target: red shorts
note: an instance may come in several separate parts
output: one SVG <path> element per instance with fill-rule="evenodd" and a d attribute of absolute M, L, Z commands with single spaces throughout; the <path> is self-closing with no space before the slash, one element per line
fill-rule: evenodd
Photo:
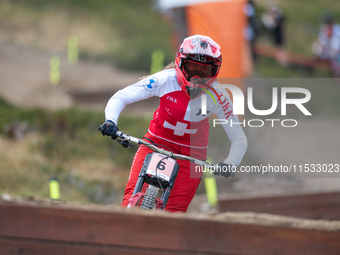
<path fill-rule="evenodd" d="M 177 160 L 180 167 L 175 183 L 168 200 L 165 210 L 175 212 L 177 211 L 186 212 L 188 207 L 194 196 L 201 180 L 201 174 L 198 175 L 190 174 L 190 168 L 192 172 L 195 168 L 194 164 L 185 160 Z M 129 199 L 132 195 L 141 169 L 146 155 L 153 151 L 144 146 L 140 146 L 135 155 L 132 165 L 128 182 L 126 186 L 125 193 L 123 198 L 122 207 L 127 207 Z M 207 149 L 194 149 L 174 144 L 153 136 L 148 133 L 144 136 L 155 143 L 164 145 L 164 149 L 168 150 L 169 149 L 173 152 L 178 154 L 189 155 L 195 158 L 204 160 L 206 159 Z M 145 192 L 148 184 L 144 184 L 143 191 Z"/>

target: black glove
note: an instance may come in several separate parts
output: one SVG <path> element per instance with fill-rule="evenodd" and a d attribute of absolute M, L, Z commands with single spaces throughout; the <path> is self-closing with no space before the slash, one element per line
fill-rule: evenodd
<path fill-rule="evenodd" d="M 215 169 L 214 174 L 215 175 L 221 175 L 225 177 L 226 178 L 227 178 L 234 175 L 233 171 L 234 169 L 234 167 L 232 165 L 221 162 L 220 164 L 219 162 L 217 169 Z"/>
<path fill-rule="evenodd" d="M 118 136 L 117 137 L 116 133 L 119 129 L 118 128 L 114 122 L 110 120 L 107 120 L 102 126 L 100 130 L 104 137 L 104 135 L 110 136 L 111 138 L 115 140 Z"/>

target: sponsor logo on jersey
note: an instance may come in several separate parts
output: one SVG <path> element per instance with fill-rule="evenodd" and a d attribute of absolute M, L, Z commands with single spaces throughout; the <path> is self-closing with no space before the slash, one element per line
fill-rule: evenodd
<path fill-rule="evenodd" d="M 143 84 L 144 87 L 147 91 L 152 92 L 156 90 L 158 85 L 158 81 L 156 77 L 153 76 L 151 77 L 146 78 Z"/>
<path fill-rule="evenodd" d="M 164 108 L 170 116 L 171 115 L 172 115 L 169 108 L 165 107 Z"/>
<path fill-rule="evenodd" d="M 167 100 L 168 100 L 172 102 L 177 103 L 177 98 L 174 98 L 170 96 L 167 96 Z"/>
<path fill-rule="evenodd" d="M 222 92 L 219 96 L 221 101 L 221 103 L 226 119 L 228 119 L 232 114 L 233 116 L 231 105 L 229 101 L 223 93 Z"/>
<path fill-rule="evenodd" d="M 202 109 L 198 109 L 200 110 L 196 113 L 196 116 L 200 116 L 200 115 L 204 116 L 208 114 L 209 112 L 210 114 L 210 111 L 206 111 L 206 113 L 204 113 L 203 114 Z"/>

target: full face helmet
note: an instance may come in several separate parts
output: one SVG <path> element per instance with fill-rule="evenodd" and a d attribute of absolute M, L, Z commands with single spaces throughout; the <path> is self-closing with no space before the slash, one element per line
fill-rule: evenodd
<path fill-rule="evenodd" d="M 183 91 L 185 91 L 192 100 L 197 97 L 202 93 L 204 88 L 209 87 L 215 80 L 219 72 L 221 66 L 222 60 L 221 50 L 220 46 L 209 37 L 200 35 L 195 35 L 184 39 L 177 52 L 175 62 L 176 76 L 177 80 Z"/>

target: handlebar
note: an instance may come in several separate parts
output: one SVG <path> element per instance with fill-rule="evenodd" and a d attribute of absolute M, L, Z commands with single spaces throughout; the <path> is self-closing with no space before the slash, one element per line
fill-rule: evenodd
<path fill-rule="evenodd" d="M 197 165 L 210 169 L 216 169 L 217 165 L 218 164 L 211 164 L 204 162 L 206 161 L 201 160 L 185 155 L 177 154 L 170 151 L 168 151 L 162 148 L 160 148 L 153 144 L 143 140 L 126 134 L 120 131 L 116 131 L 116 136 L 122 140 L 117 139 L 118 142 L 124 147 L 133 146 L 133 144 L 139 145 L 143 145 L 155 152 L 165 155 L 174 159 L 185 160 L 187 160 Z M 99 131 L 101 131 L 102 127 L 102 125 L 99 126 Z"/>

